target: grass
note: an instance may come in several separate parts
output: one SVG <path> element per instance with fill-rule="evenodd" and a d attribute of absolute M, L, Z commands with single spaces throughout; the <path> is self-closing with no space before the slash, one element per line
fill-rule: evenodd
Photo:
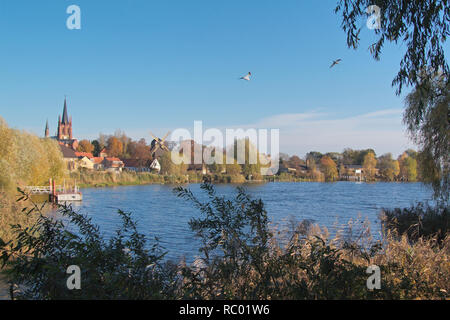
<path fill-rule="evenodd" d="M 81 170 L 81 171 L 70 172 L 70 179 L 81 188 L 96 187 L 124 186 L 129 185 L 159 184 L 172 183 L 186 183 L 188 180 L 187 176 L 165 176 L 153 173 L 145 172 L 138 173 L 134 172 L 125 172 L 118 173 L 102 171 L 97 171 Z"/>
<path fill-rule="evenodd" d="M 197 183 L 202 183 L 205 179 L 209 179 L 215 183 L 245 183 L 246 181 L 242 175 L 232 175 L 222 174 L 204 175 L 200 173 L 190 172 L 185 175 L 163 175 L 147 172 L 135 172 L 125 171 L 118 173 L 102 171 L 84 170 L 79 170 L 70 173 L 70 177 L 71 183 L 76 183 L 80 188 L 101 187 L 123 186 L 134 185 L 157 184 L 174 184 Z"/>

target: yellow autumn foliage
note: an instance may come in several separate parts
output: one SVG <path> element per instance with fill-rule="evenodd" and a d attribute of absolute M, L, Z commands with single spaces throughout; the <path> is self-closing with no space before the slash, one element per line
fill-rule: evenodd
<path fill-rule="evenodd" d="M 58 181 L 64 178 L 66 174 L 65 167 L 62 154 L 56 141 L 51 139 L 43 139 L 24 131 L 9 128 L 5 120 L 0 117 L 0 188 L 5 191 L 14 191 L 16 187 L 31 185 L 46 185 L 50 177 Z"/>

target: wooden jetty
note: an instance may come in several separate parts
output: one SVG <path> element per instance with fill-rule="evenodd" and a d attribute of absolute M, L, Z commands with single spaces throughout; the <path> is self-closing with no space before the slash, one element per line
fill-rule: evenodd
<path fill-rule="evenodd" d="M 72 201 L 82 201 L 82 194 L 76 184 L 72 187 L 66 187 L 64 182 L 64 186 L 56 185 L 54 180 L 50 179 L 49 182 L 49 186 L 29 186 L 25 187 L 25 191 L 30 194 L 49 194 L 49 201 L 53 203 L 65 202 Z"/>

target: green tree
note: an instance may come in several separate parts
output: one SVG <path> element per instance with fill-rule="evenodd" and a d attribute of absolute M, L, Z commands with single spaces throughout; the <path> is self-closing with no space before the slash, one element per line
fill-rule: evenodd
<path fill-rule="evenodd" d="M 404 121 L 412 138 L 420 148 L 417 158 L 420 166 L 421 180 L 433 186 L 435 198 L 444 201 L 448 201 L 450 185 L 449 181 L 450 171 L 450 115 L 449 117 L 450 94 L 449 85 L 444 85 L 438 78 L 424 84 L 416 89 L 406 97 L 406 109 L 404 115 Z"/>
<path fill-rule="evenodd" d="M 319 152 L 316 151 L 312 151 L 306 154 L 306 159 L 314 159 L 315 163 L 318 163 L 323 156 L 323 154 Z"/>
<path fill-rule="evenodd" d="M 99 142 L 97 141 L 99 140 L 95 140 L 93 141 L 92 142 L 93 147 L 94 145 L 93 155 L 97 157 L 98 157 L 100 152 L 102 149 L 102 148 Z"/>
<path fill-rule="evenodd" d="M 417 177 L 417 161 L 411 157 L 405 157 L 400 161 L 400 173 L 402 180 L 412 182 L 416 181 Z"/>
<path fill-rule="evenodd" d="M 234 163 L 227 163 L 226 166 L 226 170 L 227 174 L 232 175 L 240 175 L 242 171 L 242 167 L 237 163 L 237 161 L 232 162 Z"/>
<path fill-rule="evenodd" d="M 444 45 L 449 34 L 449 28 L 450 13 L 448 0 L 435 0 L 431 1 L 417 0 L 400 1 L 396 0 L 339 0 L 334 12 L 342 14 L 342 28 L 347 34 L 347 47 L 358 49 L 361 29 L 366 27 L 368 15 L 366 10 L 373 5 L 379 6 L 380 10 L 381 25 L 379 29 L 373 30 L 377 40 L 369 48 L 374 59 L 379 60 L 384 44 L 388 42 L 401 45 L 406 51 L 400 63 L 400 69 L 391 84 L 397 87 L 397 94 L 401 93 L 403 86 L 408 85 L 416 86 L 422 83 L 424 69 L 428 67 L 435 71 L 442 70 L 447 76 L 449 72 L 449 67 L 445 57 Z"/>
<path fill-rule="evenodd" d="M 347 34 L 347 43 L 349 47 L 357 48 L 359 44 L 359 34 L 361 29 L 358 25 L 358 19 L 364 24 L 367 17 L 366 10 L 370 5 L 377 5 L 381 10 L 381 28 L 374 31 L 378 39 L 370 48 L 373 57 L 378 60 L 385 42 L 393 42 L 401 45 L 407 49 L 400 64 L 400 70 L 391 84 L 397 87 L 397 94 L 401 94 L 403 85 L 414 87 L 413 91 L 407 96 L 404 120 L 413 138 L 420 146 L 418 159 L 420 164 L 422 180 L 432 185 L 435 198 L 447 202 L 449 198 L 449 168 L 450 164 L 449 117 L 448 107 L 450 103 L 449 76 L 449 67 L 445 54 L 444 46 L 450 29 L 450 13 L 448 0 L 436 0 L 432 1 L 416 0 L 403 1 L 393 0 L 339 0 L 335 11 L 342 14 L 342 28 Z"/>
<path fill-rule="evenodd" d="M 325 155 L 329 157 L 337 164 L 342 162 L 343 156 L 341 153 L 337 152 L 329 152 L 325 154 Z"/>
<path fill-rule="evenodd" d="M 214 162 L 214 163 L 208 166 L 208 170 L 212 173 L 216 174 L 220 174 L 226 171 L 226 165 L 222 163 L 223 164 L 221 164 Z"/>
<path fill-rule="evenodd" d="M 359 152 L 354 150 L 350 148 L 345 148 L 342 154 L 342 160 L 344 164 L 352 165 L 353 164 L 357 164 L 357 160 L 359 155 Z"/>
<path fill-rule="evenodd" d="M 400 167 L 399 162 L 398 160 L 394 160 L 393 163 L 394 177 L 397 177 L 399 175 L 400 171 Z"/>
<path fill-rule="evenodd" d="M 187 167 L 186 163 L 187 161 L 180 164 L 176 164 L 172 161 L 171 154 L 170 152 L 164 152 L 159 158 L 159 162 L 161 166 L 161 174 L 168 175 L 185 175 L 187 171 Z"/>

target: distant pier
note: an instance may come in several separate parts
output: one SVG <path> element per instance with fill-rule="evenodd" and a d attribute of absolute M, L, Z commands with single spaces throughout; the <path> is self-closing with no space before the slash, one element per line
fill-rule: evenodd
<path fill-rule="evenodd" d="M 82 194 L 76 184 L 72 187 L 66 187 L 64 183 L 64 186 L 56 185 L 54 180 L 50 179 L 49 182 L 49 186 L 29 186 L 25 187 L 25 190 L 28 194 L 33 195 L 44 194 L 48 194 L 48 198 L 49 202 L 55 203 L 77 201 L 82 201 Z"/>

